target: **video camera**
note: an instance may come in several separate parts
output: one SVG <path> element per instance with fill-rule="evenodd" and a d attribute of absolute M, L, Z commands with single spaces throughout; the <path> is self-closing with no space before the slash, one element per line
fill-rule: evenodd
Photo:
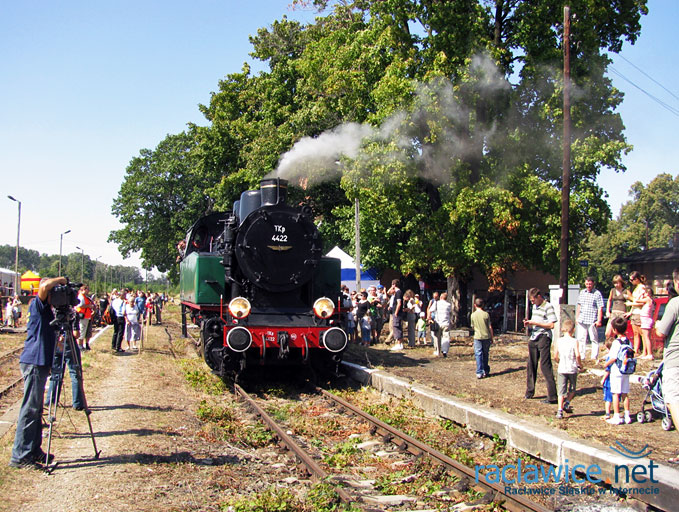
<path fill-rule="evenodd" d="M 72 307 L 77 305 L 79 302 L 78 296 L 81 285 L 67 282 L 66 284 L 54 286 L 49 293 L 50 303 L 53 307 L 58 308 Z"/>

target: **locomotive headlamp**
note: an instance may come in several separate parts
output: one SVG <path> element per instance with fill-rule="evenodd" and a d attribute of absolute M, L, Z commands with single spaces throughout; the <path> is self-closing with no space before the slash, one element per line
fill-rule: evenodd
<path fill-rule="evenodd" d="M 313 310 L 317 317 L 324 319 L 329 317 L 333 315 L 334 309 L 334 304 L 332 300 L 326 297 L 324 297 L 316 300 L 313 306 Z"/>
<path fill-rule="evenodd" d="M 251 310 L 251 304 L 246 298 L 242 297 L 236 297 L 229 302 L 228 309 L 230 314 L 234 317 L 240 319 L 244 318 L 248 316 Z"/>

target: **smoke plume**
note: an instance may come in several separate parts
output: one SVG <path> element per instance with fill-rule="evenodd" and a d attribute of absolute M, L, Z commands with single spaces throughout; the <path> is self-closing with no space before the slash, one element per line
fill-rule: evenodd
<path fill-rule="evenodd" d="M 369 155 L 362 152 L 368 143 L 379 143 L 384 150 L 380 154 L 380 162 L 405 164 L 413 174 L 437 184 L 447 183 L 456 178 L 451 174 L 456 163 L 472 154 L 481 154 L 498 129 L 495 123 L 469 122 L 475 114 L 474 110 L 479 101 L 492 101 L 509 90 L 509 84 L 495 64 L 488 57 L 480 56 L 473 59 L 469 69 L 470 80 L 455 90 L 450 80 L 442 79 L 417 85 L 410 110 L 397 112 L 384 121 L 379 127 L 356 123 L 343 124 L 316 137 L 304 137 L 282 156 L 276 169 L 269 177 L 278 177 L 300 183 L 305 186 L 336 178 L 343 174 L 342 158 L 352 159 L 359 168 L 368 166 L 364 163 L 375 158 L 374 152 Z"/>

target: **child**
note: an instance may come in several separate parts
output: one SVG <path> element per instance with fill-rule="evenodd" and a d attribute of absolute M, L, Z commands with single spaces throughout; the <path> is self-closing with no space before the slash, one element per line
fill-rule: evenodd
<path fill-rule="evenodd" d="M 354 312 L 356 308 L 352 306 L 352 310 L 346 312 L 347 331 L 348 339 L 349 343 L 356 343 L 356 323 L 357 325 L 355 314 Z"/>
<path fill-rule="evenodd" d="M 370 315 L 367 311 L 366 314 L 362 317 L 360 322 L 361 328 L 361 344 L 365 346 L 369 346 L 370 345 L 372 330 L 372 323 Z"/>
<path fill-rule="evenodd" d="M 604 371 L 604 375 L 601 381 L 603 389 L 603 396 L 605 408 L 605 415 L 601 418 L 606 421 L 611 418 L 611 406 L 613 398 L 612 397 L 610 382 L 610 369 L 606 366 Z M 613 342 L 613 338 L 608 337 L 605 342 L 605 346 L 608 352 L 604 360 L 604 366 L 611 358 L 610 348 Z"/>
<path fill-rule="evenodd" d="M 623 401 L 624 411 L 624 423 L 627 424 L 631 423 L 628 394 L 629 390 L 629 375 L 622 374 L 616 363 L 619 351 L 623 349 L 623 345 L 631 345 L 625 334 L 627 327 L 627 320 L 623 317 L 614 318 L 612 325 L 614 332 L 617 336 L 611 346 L 608 358 L 605 364 L 605 368 L 610 370 L 610 386 L 613 397 L 613 406 L 614 416 L 606 421 L 614 425 L 620 425 L 623 421 L 620 416 L 620 401 Z"/>
<path fill-rule="evenodd" d="M 562 321 L 561 328 L 562 336 L 557 340 L 554 360 L 558 363 L 558 378 L 557 382 L 558 398 L 558 408 L 556 416 L 559 419 L 563 418 L 564 411 L 569 413 L 571 412 L 570 403 L 574 397 L 577 381 L 577 375 L 578 371 L 581 366 L 581 359 L 579 351 L 578 342 L 573 336 L 575 326 L 572 320 L 567 318 Z"/>
<path fill-rule="evenodd" d="M 418 345 L 422 344 L 423 346 L 425 343 L 426 329 L 425 312 L 420 312 L 418 320 L 416 325 L 417 331 L 417 343 Z"/>

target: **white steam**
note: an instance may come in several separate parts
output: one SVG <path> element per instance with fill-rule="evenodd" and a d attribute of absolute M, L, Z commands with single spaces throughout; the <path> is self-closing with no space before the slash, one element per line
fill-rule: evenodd
<path fill-rule="evenodd" d="M 429 181 L 439 184 L 449 182 L 454 179 L 451 172 L 457 162 L 473 154 L 477 155 L 484 151 L 498 128 L 495 124 L 485 124 L 470 121 L 475 115 L 474 107 L 481 97 L 491 99 L 506 92 L 510 86 L 495 64 L 488 57 L 474 57 L 469 70 L 470 80 L 465 85 L 469 90 L 455 93 L 452 82 L 444 79 L 417 86 L 412 110 L 396 112 L 376 128 L 365 124 L 349 123 L 338 126 L 315 137 L 304 137 L 282 156 L 276 170 L 267 177 L 278 177 L 299 183 L 304 187 L 341 176 L 344 170 L 340 161 L 342 157 L 352 159 L 361 168 L 370 167 L 363 163 L 376 158 L 374 152 L 369 155 L 361 152 L 367 142 L 379 142 L 384 150 L 379 157 L 382 163 L 406 163 L 411 172 Z M 470 133 L 470 123 L 474 124 L 474 131 Z"/>
<path fill-rule="evenodd" d="M 363 140 L 374 135 L 375 130 L 372 126 L 356 123 L 347 123 L 325 132 L 315 138 L 305 137 L 301 139 L 280 159 L 275 176 L 290 180 L 308 180 L 314 182 L 329 180 L 341 175 L 341 168 L 338 161 L 341 157 L 356 158 L 360 150 Z"/>

